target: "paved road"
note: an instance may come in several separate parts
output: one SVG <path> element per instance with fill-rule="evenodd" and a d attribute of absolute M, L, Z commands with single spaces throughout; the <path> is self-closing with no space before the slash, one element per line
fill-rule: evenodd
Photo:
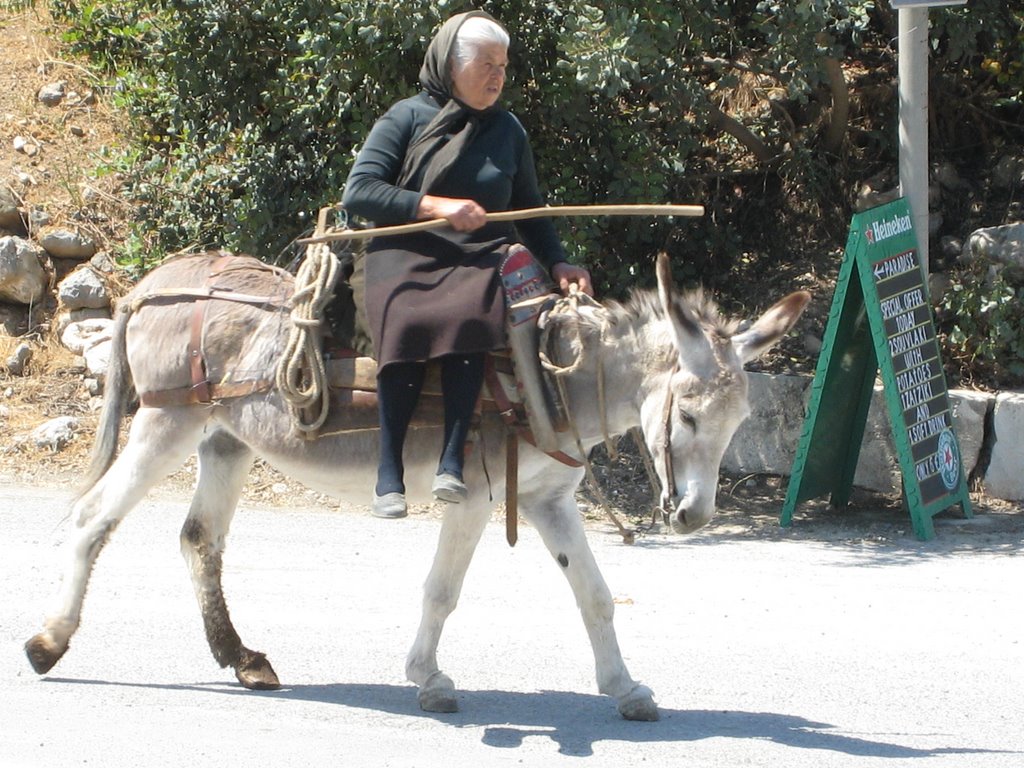
<path fill-rule="evenodd" d="M 342 511 L 242 508 L 236 518 L 224 576 L 233 618 L 246 643 L 267 653 L 286 687 L 274 693 L 245 692 L 210 658 L 176 540 L 185 505 L 179 500 L 149 500 L 126 520 L 100 559 L 85 606 L 84 622 L 67 655 L 47 678 L 32 674 L 20 646 L 37 629 L 54 584 L 54 542 L 62 537 L 65 502 L 62 493 L 6 487 L 1 508 L 0 765 L 10 768 L 195 766 L 461 766 L 660 765 L 710 766 L 999 768 L 1024 765 L 1024 557 L 1018 547 L 987 546 L 951 554 L 940 545 L 903 542 L 879 547 L 703 534 L 689 539 L 650 537 L 629 548 L 610 535 L 592 534 L 592 542 L 616 600 L 619 638 L 632 672 L 654 689 L 663 714 L 660 723 L 624 723 L 610 700 L 596 694 L 590 650 L 569 589 L 530 529 L 510 551 L 497 524 L 488 530 L 441 646 L 442 664 L 461 690 L 457 715 L 428 715 L 418 711 L 414 689 L 403 679 L 404 656 L 417 626 L 419 593 L 439 524 L 419 517 L 393 523 Z"/>

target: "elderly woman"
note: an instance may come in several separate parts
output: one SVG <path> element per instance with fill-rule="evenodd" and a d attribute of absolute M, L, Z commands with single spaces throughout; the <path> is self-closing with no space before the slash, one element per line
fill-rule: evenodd
<path fill-rule="evenodd" d="M 589 293 L 590 277 L 586 270 L 570 265 L 549 219 L 535 219 L 517 224 L 486 222 L 486 212 L 542 206 L 528 136 L 517 119 L 498 105 L 507 73 L 509 36 L 489 14 L 473 11 L 450 18 L 430 42 L 420 74 L 423 92 L 397 103 L 374 125 L 348 177 L 343 201 L 346 208 L 380 226 L 426 219 L 446 219 L 449 226 L 413 234 L 373 238 L 365 256 L 366 310 L 378 362 L 378 395 L 381 434 L 379 468 L 371 509 L 376 516 L 396 518 L 407 515 L 401 448 L 423 383 L 426 360 L 440 359 L 445 420 L 443 446 L 433 487 L 434 498 L 456 504 L 468 495 L 463 479 L 464 451 L 476 401 L 482 386 L 485 351 L 504 346 L 504 306 L 497 269 L 510 244 L 523 242 L 546 268 L 564 291 L 572 281 Z"/>

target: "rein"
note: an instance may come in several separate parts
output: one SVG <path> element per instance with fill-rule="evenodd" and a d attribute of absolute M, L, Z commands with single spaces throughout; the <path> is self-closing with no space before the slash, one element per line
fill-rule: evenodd
<path fill-rule="evenodd" d="M 671 377 L 678 369 L 678 364 L 670 374 L 670 378 L 663 407 L 661 420 L 662 432 L 663 465 L 665 474 L 660 502 L 660 506 L 663 517 L 667 520 L 673 498 L 678 495 L 675 481 L 671 445 L 671 417 L 674 400 L 674 390 L 671 384 Z"/>
<path fill-rule="evenodd" d="M 624 526 L 615 514 L 607 500 L 594 473 L 592 463 L 583 447 L 576 421 L 573 417 L 565 379 L 580 369 L 584 361 L 582 337 L 576 345 L 580 352 L 572 362 L 563 366 L 553 361 L 548 353 L 554 324 L 549 322 L 552 315 L 569 314 L 579 314 L 580 303 L 594 307 L 601 307 L 597 301 L 581 292 L 573 284 L 569 296 L 558 300 L 552 308 L 542 315 L 539 324 L 542 328 L 539 356 L 543 367 L 555 380 L 564 413 L 578 450 L 588 481 L 600 507 L 615 525 L 626 544 L 634 544 L 635 534 Z M 598 409 L 604 443 L 612 460 L 618 455 L 608 430 L 603 357 L 603 341 L 607 324 L 603 321 L 599 329 L 596 372 L 598 397 Z"/>

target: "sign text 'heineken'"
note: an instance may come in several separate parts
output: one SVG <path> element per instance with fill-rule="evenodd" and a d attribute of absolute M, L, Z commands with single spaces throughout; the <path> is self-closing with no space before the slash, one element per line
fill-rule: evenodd
<path fill-rule="evenodd" d="M 917 536 L 923 540 L 934 536 L 933 515 L 959 502 L 966 517 L 972 516 L 957 440 L 953 430 L 952 414 L 923 271 L 920 266 L 910 213 L 904 199 L 854 215 L 812 389 L 809 409 L 797 453 L 781 521 L 784 526 L 790 524 L 795 506 L 802 501 L 829 493 L 835 507 L 848 504 L 876 374 L 880 374 L 903 481 L 904 495 Z"/>

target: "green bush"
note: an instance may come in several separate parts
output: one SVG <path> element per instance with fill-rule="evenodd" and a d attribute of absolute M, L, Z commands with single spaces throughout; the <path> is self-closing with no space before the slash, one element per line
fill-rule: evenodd
<path fill-rule="evenodd" d="M 980 263 L 954 272 L 950 286 L 938 306 L 937 319 L 948 368 L 954 381 L 992 388 L 1024 386 L 1024 287 L 1007 278 L 1005 270 L 990 275 L 986 265 Z"/>
<path fill-rule="evenodd" d="M 507 101 L 531 131 L 544 189 L 552 203 L 697 202 L 709 210 L 703 220 L 627 219 L 569 219 L 559 224 L 572 257 L 592 267 L 607 295 L 648 276 L 651 252 L 668 248 L 680 276 L 722 283 L 754 254 L 786 250 L 794 234 L 781 225 L 781 210 L 800 210 L 811 225 L 839 230 L 848 219 L 851 191 L 842 185 L 852 165 L 862 178 L 895 162 L 893 124 L 877 130 L 870 114 L 851 132 L 845 99 L 860 83 L 835 77 L 839 61 L 857 61 L 865 77 L 892 81 L 894 14 L 884 0 L 728 0 L 647 0 L 593 4 L 576 0 L 486 0 L 477 4 L 505 22 L 513 38 Z M 141 214 L 137 239 L 148 242 L 154 254 L 199 245 L 223 246 L 273 259 L 310 224 L 319 207 L 338 200 L 355 152 L 375 119 L 395 100 L 413 93 L 425 45 L 441 21 L 470 3 L 380 0 L 329 3 L 312 0 L 259 0 L 238 4 L 217 0 L 53 0 L 51 6 L 74 49 L 87 52 L 107 70 L 119 101 L 134 119 L 136 142 L 111 164 L 127 177 Z M 1019 105 L 1022 14 L 995 0 L 972 0 L 969 10 L 933 11 L 934 67 L 964 85 L 963 97 L 999 110 Z"/>
<path fill-rule="evenodd" d="M 222 245 L 271 258 L 308 225 L 318 207 L 337 199 L 357 148 L 375 119 L 393 100 L 413 93 L 425 45 L 440 22 L 463 5 L 459 3 L 364 1 L 336 4 L 298 0 L 233 4 L 215 0 L 126 0 L 83 2 L 54 0 L 52 10 L 69 28 L 65 37 L 74 50 L 87 51 L 112 74 L 122 103 L 136 119 L 138 143 L 120 161 L 141 208 L 142 224 L 162 251 L 197 245 Z M 590 4 L 520 0 L 480 4 L 507 24 L 514 40 L 508 102 L 531 129 L 546 191 L 552 203 L 709 201 L 721 172 L 746 163 L 743 146 L 708 151 L 717 125 L 713 106 L 742 76 L 730 63 L 749 60 L 770 49 L 778 54 L 768 63 L 790 94 L 804 95 L 819 82 L 817 60 L 796 67 L 793 62 L 815 46 L 820 23 L 794 28 L 788 14 L 765 15 L 764 3 L 658 2 Z M 704 248 L 735 250 L 735 236 L 722 221 L 730 200 L 709 205 L 717 220 L 676 222 L 643 220 L 573 220 L 562 228 L 573 257 L 597 266 L 608 287 L 619 286 L 655 248 L 668 244 L 681 257 Z M 775 123 L 753 114 L 751 136 L 762 132 L 765 147 L 783 144 Z M 847 5 L 833 1 L 822 4 L 833 13 Z"/>

